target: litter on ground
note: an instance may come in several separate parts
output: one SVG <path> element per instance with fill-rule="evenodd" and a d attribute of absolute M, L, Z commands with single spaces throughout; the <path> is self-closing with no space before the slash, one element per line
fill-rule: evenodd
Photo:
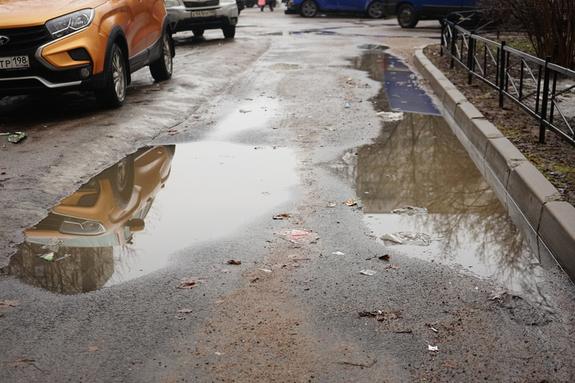
<path fill-rule="evenodd" d="M 406 206 L 404 207 L 395 209 L 390 212 L 393 214 L 406 215 L 410 216 L 415 215 L 423 215 L 428 213 L 428 209 L 419 207 L 411 206 Z"/>
<path fill-rule="evenodd" d="M 380 112 L 376 114 L 385 122 L 402 121 L 404 116 L 402 112 Z"/>
<path fill-rule="evenodd" d="M 360 274 L 368 276 L 372 276 L 376 274 L 377 272 L 373 270 L 365 269 L 360 271 Z"/>
<path fill-rule="evenodd" d="M 429 246 L 431 243 L 431 237 L 425 233 L 409 232 L 399 232 L 395 233 L 388 233 L 384 234 L 381 238 L 386 245 L 406 245 L 425 246 Z"/>

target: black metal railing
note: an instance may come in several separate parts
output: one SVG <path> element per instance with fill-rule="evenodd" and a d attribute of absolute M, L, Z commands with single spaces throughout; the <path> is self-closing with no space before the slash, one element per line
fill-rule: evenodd
<path fill-rule="evenodd" d="M 478 35 L 463 28 L 455 22 L 444 19 L 442 23 L 441 44 L 441 55 L 449 54 L 451 69 L 457 64 L 468 72 L 468 84 L 476 77 L 499 92 L 499 106 L 503 108 L 506 98 L 515 102 L 524 110 L 539 121 L 539 143 L 545 143 L 546 130 L 550 130 L 575 146 L 575 116 L 571 115 L 573 111 L 566 108 L 567 104 L 575 102 L 575 95 L 570 94 L 575 88 L 575 71 L 553 64 L 550 58 L 542 59 L 508 46 L 505 41 L 497 42 Z"/>

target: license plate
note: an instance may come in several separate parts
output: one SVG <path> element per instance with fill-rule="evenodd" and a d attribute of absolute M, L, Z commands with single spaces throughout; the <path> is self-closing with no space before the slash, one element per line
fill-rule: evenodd
<path fill-rule="evenodd" d="M 10 56 L 8 57 L 0 57 L 0 70 L 13 69 L 29 68 L 30 64 L 28 56 Z"/>
<path fill-rule="evenodd" d="M 199 11 L 192 11 L 191 14 L 192 17 L 208 17 L 215 16 L 216 14 L 216 12 L 212 10 L 201 10 Z"/>

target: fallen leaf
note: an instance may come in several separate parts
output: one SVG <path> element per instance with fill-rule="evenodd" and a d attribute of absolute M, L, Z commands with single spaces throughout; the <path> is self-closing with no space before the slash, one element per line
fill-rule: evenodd
<path fill-rule="evenodd" d="M 232 265 L 240 265 L 243 263 L 239 260 L 232 259 L 227 261 L 227 264 Z"/>
<path fill-rule="evenodd" d="M 193 310 L 191 309 L 186 308 L 184 309 L 180 309 L 176 312 L 183 314 L 188 314 L 193 312 Z"/>
<path fill-rule="evenodd" d="M 391 264 L 385 267 L 385 270 L 395 270 L 399 269 L 399 266 Z"/>
<path fill-rule="evenodd" d="M 378 259 L 384 261 L 389 261 L 390 259 L 390 255 L 388 254 L 384 254 L 386 255 L 379 256 Z"/>
<path fill-rule="evenodd" d="M 19 305 L 19 301 L 15 300 L 2 300 L 4 301 L 0 301 L 0 308 L 9 307 L 16 307 Z"/>
<path fill-rule="evenodd" d="M 88 348 L 88 352 L 95 352 L 99 350 L 100 349 L 96 346 L 89 346 Z"/>
<path fill-rule="evenodd" d="M 288 213 L 281 213 L 276 215 L 272 216 L 273 220 L 283 220 L 291 218 L 291 215 Z"/>
<path fill-rule="evenodd" d="M 183 279 L 178 286 L 179 289 L 191 289 L 197 287 L 202 281 L 198 279 L 194 278 L 185 278 L 187 279 Z"/>
<path fill-rule="evenodd" d="M 350 207 L 357 206 L 358 202 L 352 199 L 347 199 L 349 200 L 344 201 L 344 204 Z"/>

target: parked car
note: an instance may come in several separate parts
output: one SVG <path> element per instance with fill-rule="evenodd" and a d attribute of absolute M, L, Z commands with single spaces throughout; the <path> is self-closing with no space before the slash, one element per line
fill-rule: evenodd
<path fill-rule="evenodd" d="M 0 7 L 0 95 L 24 94 L 40 90 L 62 90 L 85 89 L 94 90 L 99 100 L 108 106 L 117 107 L 123 104 L 132 73 L 148 65 L 156 82 L 171 79 L 174 50 L 164 0 L 86 0 L 80 1 L 52 0 L 41 3 L 30 0 L 2 0 Z"/>
<path fill-rule="evenodd" d="M 201 37 L 206 29 L 222 29 L 225 39 L 231 39 L 235 37 L 236 27 L 238 21 L 239 11 L 235 0 L 166 0 L 166 5 L 170 19 L 175 25 L 175 32 L 186 31 L 192 31 L 194 36 Z"/>
<path fill-rule="evenodd" d="M 477 6 L 477 0 L 386 0 L 384 8 L 385 16 L 396 15 L 399 25 L 403 28 L 414 28 L 420 20 L 439 20 L 452 12 L 473 9 Z"/>
<path fill-rule="evenodd" d="M 288 0 L 287 5 L 286 14 L 300 14 L 304 17 L 314 17 L 321 12 L 348 12 L 361 13 L 373 18 L 380 18 L 384 16 L 384 0 Z"/>

